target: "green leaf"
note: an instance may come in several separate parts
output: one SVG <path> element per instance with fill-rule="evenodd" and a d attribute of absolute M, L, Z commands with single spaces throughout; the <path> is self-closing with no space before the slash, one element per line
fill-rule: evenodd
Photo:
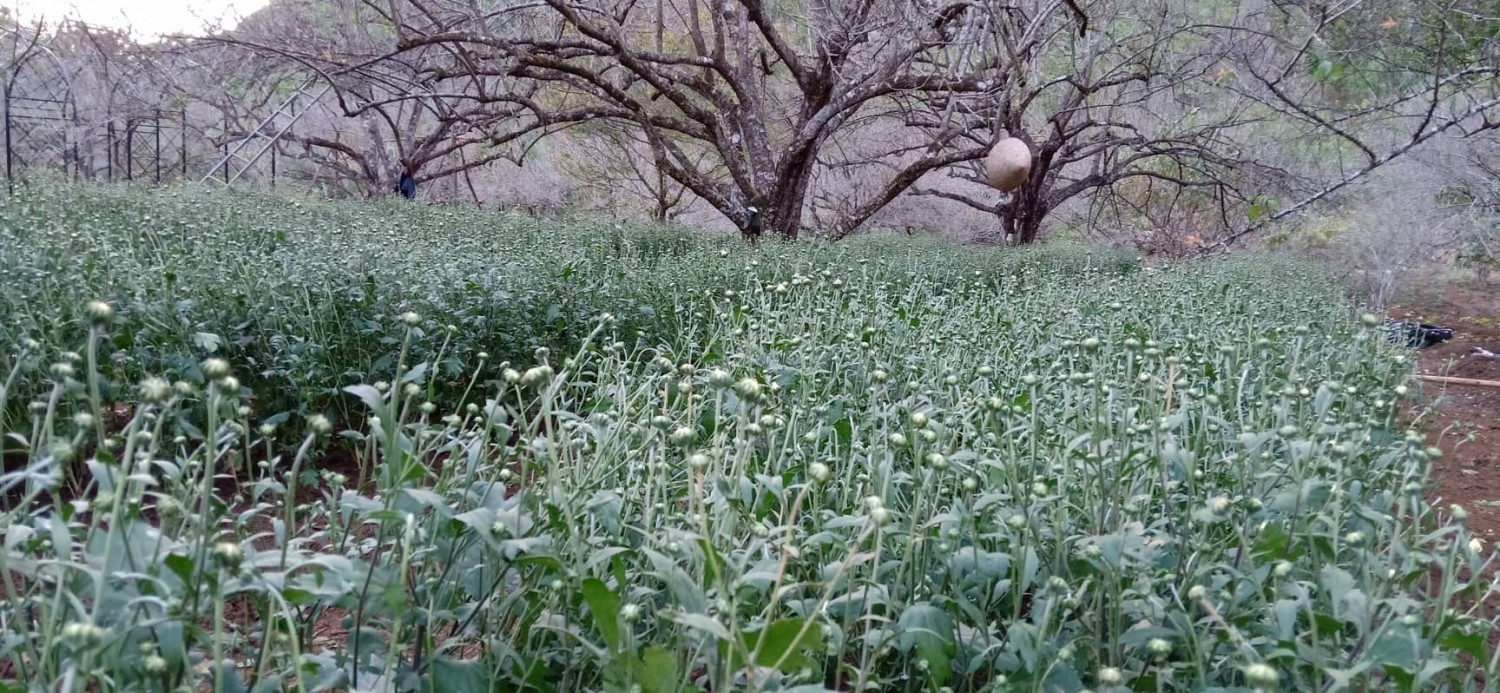
<path fill-rule="evenodd" d="M 215 680 L 210 689 L 223 693 L 249 693 L 249 689 L 239 672 L 237 666 L 221 664 L 213 668 L 215 672 Z"/>
<path fill-rule="evenodd" d="M 1411 628 L 1394 623 L 1385 629 L 1370 647 L 1367 657 L 1383 669 L 1398 668 L 1404 672 L 1412 674 L 1416 673 L 1419 656 L 1417 636 Z"/>
<path fill-rule="evenodd" d="M 192 337 L 193 344 L 209 353 L 214 353 L 221 345 L 223 341 L 221 337 L 213 333 L 201 332 L 195 332 Z"/>
<path fill-rule="evenodd" d="M 431 681 L 433 689 L 447 693 L 483 693 L 491 690 L 489 683 L 489 673 L 484 664 L 478 661 L 465 661 L 444 657 L 438 657 L 432 661 Z"/>
<path fill-rule="evenodd" d="M 1418 674 L 1417 683 L 1419 686 L 1427 684 L 1434 677 L 1441 672 L 1458 665 L 1455 661 L 1440 657 L 1430 657 Z"/>
<path fill-rule="evenodd" d="M 1468 654 L 1478 660 L 1488 659 L 1485 650 L 1485 637 L 1482 631 L 1470 632 L 1466 633 L 1456 629 L 1450 629 L 1449 631 L 1437 639 L 1437 645 L 1445 649 L 1454 650 Z"/>
<path fill-rule="evenodd" d="M 952 672 L 951 661 L 956 648 L 953 638 L 954 628 L 951 616 L 945 611 L 926 603 L 920 603 L 907 607 L 897 621 L 898 643 L 901 650 L 909 652 L 915 647 L 917 659 L 927 661 L 926 672 L 935 686 L 943 686 Z"/>
<path fill-rule="evenodd" d="M 785 672 L 799 670 L 814 663 L 804 653 L 815 650 L 820 644 L 820 630 L 809 622 L 798 619 L 786 619 L 776 622 L 759 632 L 747 635 L 747 645 L 753 652 L 758 646 L 759 650 L 755 660 L 756 665 L 762 667 L 773 667 L 780 663 L 778 669 Z"/>
<path fill-rule="evenodd" d="M 724 626 L 706 614 L 695 613 L 675 614 L 671 616 L 670 620 L 685 626 L 699 630 L 706 631 L 720 641 L 727 641 L 731 639 L 731 635 Z"/>
<path fill-rule="evenodd" d="M 595 623 L 599 628 L 611 652 L 618 651 L 620 639 L 619 618 L 621 603 L 620 597 L 609 589 L 604 583 L 596 578 L 589 578 L 583 581 L 582 593 Z"/>
<path fill-rule="evenodd" d="M 661 646 L 654 646 L 646 649 L 641 656 L 641 673 L 638 681 L 643 693 L 677 693 L 682 689 L 677 659 Z"/>
<path fill-rule="evenodd" d="M 346 386 L 343 391 L 356 396 L 373 412 L 378 412 L 382 411 L 384 404 L 382 393 L 371 385 L 360 384 L 356 385 Z"/>
<path fill-rule="evenodd" d="M 181 579 L 185 583 L 190 583 L 193 581 L 194 569 L 194 562 L 190 557 L 178 554 L 167 555 L 164 561 L 165 566 Z"/>

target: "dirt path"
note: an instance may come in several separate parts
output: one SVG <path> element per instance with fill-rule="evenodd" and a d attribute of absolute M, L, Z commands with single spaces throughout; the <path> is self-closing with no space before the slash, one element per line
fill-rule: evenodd
<path fill-rule="evenodd" d="M 1455 502 L 1469 511 L 1471 529 L 1489 542 L 1500 541 L 1500 389 L 1425 382 L 1421 383 L 1423 399 L 1436 403 L 1436 414 L 1424 423 L 1430 439 L 1446 453 L 1435 465 L 1433 476 L 1437 484 L 1434 499 L 1444 507 Z M 1412 318 L 1456 329 L 1455 339 L 1419 353 L 1418 370 L 1424 374 L 1500 381 L 1500 362 L 1475 359 L 1469 356 L 1470 347 L 1479 346 L 1500 353 L 1500 288 L 1485 290 L 1470 281 L 1431 285 L 1414 291 L 1387 310 L 1391 318 Z"/>

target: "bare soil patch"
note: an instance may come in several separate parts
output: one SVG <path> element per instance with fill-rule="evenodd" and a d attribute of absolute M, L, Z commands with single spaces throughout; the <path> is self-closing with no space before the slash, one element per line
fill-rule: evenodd
<path fill-rule="evenodd" d="M 1421 422 L 1430 442 L 1443 450 L 1444 456 L 1434 464 L 1433 475 L 1436 484 L 1432 500 L 1445 509 L 1449 504 L 1460 504 L 1468 511 L 1470 529 L 1488 542 L 1500 541 L 1500 389 L 1419 381 L 1421 402 L 1435 404 L 1435 415 Z M 1423 286 L 1414 290 L 1387 310 L 1391 318 L 1409 318 L 1456 329 L 1453 340 L 1418 352 L 1418 370 L 1421 374 L 1500 381 L 1500 361 L 1481 360 L 1468 355 L 1475 345 L 1500 353 L 1500 289 L 1486 288 L 1468 280 Z"/>

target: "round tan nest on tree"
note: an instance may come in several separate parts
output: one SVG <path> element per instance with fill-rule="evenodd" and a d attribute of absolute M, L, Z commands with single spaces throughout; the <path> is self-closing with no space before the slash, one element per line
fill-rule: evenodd
<path fill-rule="evenodd" d="M 986 179 L 991 186 L 1008 193 L 1018 188 L 1025 183 L 1029 175 L 1032 160 L 1031 153 L 1027 145 L 1017 138 L 1005 138 L 996 143 L 986 158 L 985 165 Z"/>

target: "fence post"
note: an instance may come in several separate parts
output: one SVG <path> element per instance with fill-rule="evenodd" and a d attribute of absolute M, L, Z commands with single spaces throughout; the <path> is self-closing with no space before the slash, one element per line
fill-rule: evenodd
<path fill-rule="evenodd" d="M 188 170 L 187 145 L 187 131 L 186 110 L 184 106 L 180 111 L 179 116 L 180 140 L 181 138 L 180 151 L 180 161 L 182 177 L 185 182 Z"/>
<path fill-rule="evenodd" d="M 4 92 L 4 129 L 6 153 L 6 174 L 8 194 L 14 195 L 13 164 L 11 118 L 11 92 L 13 81 L 7 80 Z"/>
<path fill-rule="evenodd" d="M 160 130 L 161 124 L 161 113 L 160 109 L 155 109 L 154 128 L 155 150 L 155 184 L 160 185 L 161 181 L 161 134 Z"/>

